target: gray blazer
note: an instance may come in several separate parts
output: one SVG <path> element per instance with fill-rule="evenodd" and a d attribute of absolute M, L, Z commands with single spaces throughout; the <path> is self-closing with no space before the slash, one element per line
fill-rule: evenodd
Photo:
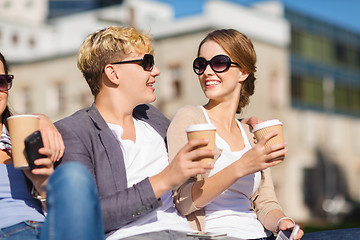
<path fill-rule="evenodd" d="M 63 138 L 65 145 L 65 152 L 61 162 L 74 161 L 78 161 L 84 164 L 90 171 L 94 177 L 97 185 L 103 214 L 105 233 L 109 234 L 114 231 L 156 209 L 162 204 L 160 200 L 156 198 L 148 178 L 146 178 L 129 188 L 127 186 L 127 179 L 124 161 L 122 152 L 118 142 L 102 117 L 94 104 L 90 108 L 86 108 L 78 111 L 72 115 L 61 120 L 55 123 Z M 152 126 L 166 141 L 166 132 L 170 122 L 159 110 L 150 105 L 139 105 L 134 110 L 133 116 L 146 122 Z"/>

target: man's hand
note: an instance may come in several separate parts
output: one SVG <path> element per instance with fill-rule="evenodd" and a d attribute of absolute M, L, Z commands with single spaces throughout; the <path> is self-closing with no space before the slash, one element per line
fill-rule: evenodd
<path fill-rule="evenodd" d="M 256 117 L 251 117 L 249 118 L 245 118 L 241 120 L 241 124 L 242 123 L 249 125 L 249 130 L 251 133 L 255 125 L 260 124 L 258 123 L 264 122 L 263 120 Z M 257 142 L 257 141 L 254 135 L 253 138 L 254 144 L 258 143 Z"/>
<path fill-rule="evenodd" d="M 242 123 L 249 125 L 250 131 L 252 131 L 255 125 L 260 123 L 265 121 L 263 121 L 263 120 L 256 117 L 252 117 L 248 118 L 245 118 L 241 120 L 241 124 Z"/>
<path fill-rule="evenodd" d="M 199 147 L 204 146 L 208 144 L 208 139 L 193 139 L 188 142 L 178 153 L 175 157 L 170 163 L 163 171 L 156 175 L 150 178 L 150 181 L 154 190 L 156 197 L 159 197 L 168 191 L 176 188 L 190 178 L 197 175 L 206 173 L 206 170 L 209 170 L 213 168 L 213 164 L 201 162 L 200 159 L 207 157 L 214 157 L 215 153 L 213 150 L 203 149 L 199 149 Z"/>

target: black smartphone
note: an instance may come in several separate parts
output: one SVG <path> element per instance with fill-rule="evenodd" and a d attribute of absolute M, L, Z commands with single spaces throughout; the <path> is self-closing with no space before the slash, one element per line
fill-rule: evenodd
<path fill-rule="evenodd" d="M 41 158 L 45 158 L 48 156 L 39 153 L 38 150 L 44 146 L 43 143 L 40 131 L 35 131 L 35 132 L 28 136 L 25 140 L 25 150 L 26 156 L 30 169 L 39 168 L 43 166 L 35 165 L 34 162 L 35 160 Z"/>

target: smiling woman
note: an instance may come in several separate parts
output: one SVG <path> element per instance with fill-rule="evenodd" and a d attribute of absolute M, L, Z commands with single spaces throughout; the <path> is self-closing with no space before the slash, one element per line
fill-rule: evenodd
<path fill-rule="evenodd" d="M 187 217 L 193 228 L 198 231 L 228 235 L 230 240 L 245 239 L 273 240 L 279 231 L 290 231 L 297 228 L 295 222 L 283 213 L 276 197 L 270 171 L 270 167 L 274 166 L 282 162 L 283 158 L 277 158 L 287 152 L 285 143 L 281 143 L 270 146 L 266 145 L 267 141 L 278 135 L 278 131 L 267 132 L 254 146 L 250 143 L 253 135 L 245 129 L 249 127 L 238 121 L 235 114 L 241 112 L 242 108 L 249 103 L 249 98 L 254 92 L 256 54 L 250 39 L 241 33 L 233 29 L 221 29 L 209 33 L 199 45 L 198 56 L 193 63 L 194 71 L 198 76 L 203 92 L 209 101 L 203 106 L 185 106 L 176 113 L 169 127 L 167 135 L 170 161 L 176 155 L 178 151 L 187 141 L 186 129 L 192 124 L 209 123 L 216 126 L 215 149 L 217 153 L 214 159 L 214 167 L 208 174 L 190 178 L 182 185 L 177 188 L 174 195 L 174 200 L 176 207 L 180 213 Z M 295 240 L 302 238 L 307 240 L 316 239 L 357 239 L 360 233 L 360 228 L 318 232 L 305 234 L 301 228 L 294 236 Z M 261 120 L 250 118 L 246 122 L 253 127 Z"/>
<path fill-rule="evenodd" d="M 168 132 L 168 144 L 170 159 L 186 141 L 185 129 L 191 124 L 204 123 L 210 123 L 216 125 L 216 147 L 221 153 L 215 160 L 214 167 L 207 176 L 200 176 L 190 179 L 176 190 L 175 201 L 177 209 L 190 220 L 195 230 L 206 232 L 225 233 L 233 239 L 273 239 L 272 232 L 293 228 L 296 224 L 282 212 L 276 198 L 269 168 L 283 161 L 276 158 L 286 153 L 285 144 L 281 143 L 271 148 L 265 146 L 266 141 L 277 135 L 277 132 L 270 132 L 260 139 L 256 145 L 252 147 L 250 143 L 252 136 L 246 131 L 247 127 L 236 119 L 236 113 L 241 113 L 242 108 L 249 103 L 249 98 L 254 92 L 256 54 L 250 39 L 238 31 L 231 29 L 223 29 L 210 32 L 199 45 L 198 56 L 193 63 L 193 70 L 197 74 L 203 91 L 208 101 L 204 106 L 186 106 L 179 110 L 171 122 Z M 298 239 L 304 234 L 301 229 L 294 239 Z"/>

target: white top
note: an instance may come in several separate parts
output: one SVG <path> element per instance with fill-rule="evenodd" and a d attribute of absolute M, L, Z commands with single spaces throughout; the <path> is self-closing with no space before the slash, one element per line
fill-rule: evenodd
<path fill-rule="evenodd" d="M 206 232 L 227 233 L 228 236 L 246 239 L 251 239 L 265 237 L 267 236 L 266 231 L 260 222 L 252 208 L 250 199 L 251 197 L 259 187 L 261 179 L 261 172 L 256 172 L 256 173 L 248 175 L 239 179 L 226 190 L 205 207 L 206 217 Z M 244 130 L 238 120 L 237 122 L 243 137 L 245 145 L 244 150 L 233 152 L 228 144 L 216 133 L 216 146 L 223 151 L 220 156 L 216 161 L 214 167 L 210 172 L 209 177 L 220 171 L 239 159 L 246 152 L 252 148 Z M 210 120 L 204 108 L 202 108 L 207 120 L 210 124 Z"/>
<path fill-rule="evenodd" d="M 134 184 L 139 182 L 145 178 L 155 175 L 163 170 L 168 164 L 168 157 L 166 147 L 163 139 L 150 125 L 143 121 L 133 118 L 136 134 L 136 142 L 129 140 L 123 140 L 121 137 L 123 133 L 123 128 L 118 125 L 108 123 L 108 125 L 117 139 L 123 152 L 127 175 L 128 187 L 130 187 Z M 169 191 L 161 197 L 163 205 L 155 211 L 152 212 L 144 216 L 136 221 L 121 228 L 108 237 L 107 240 L 119 239 L 139 234 L 150 232 L 165 230 L 172 230 L 185 232 L 189 232 L 193 231 L 186 219 L 178 214 L 173 203 L 172 192 Z"/>

